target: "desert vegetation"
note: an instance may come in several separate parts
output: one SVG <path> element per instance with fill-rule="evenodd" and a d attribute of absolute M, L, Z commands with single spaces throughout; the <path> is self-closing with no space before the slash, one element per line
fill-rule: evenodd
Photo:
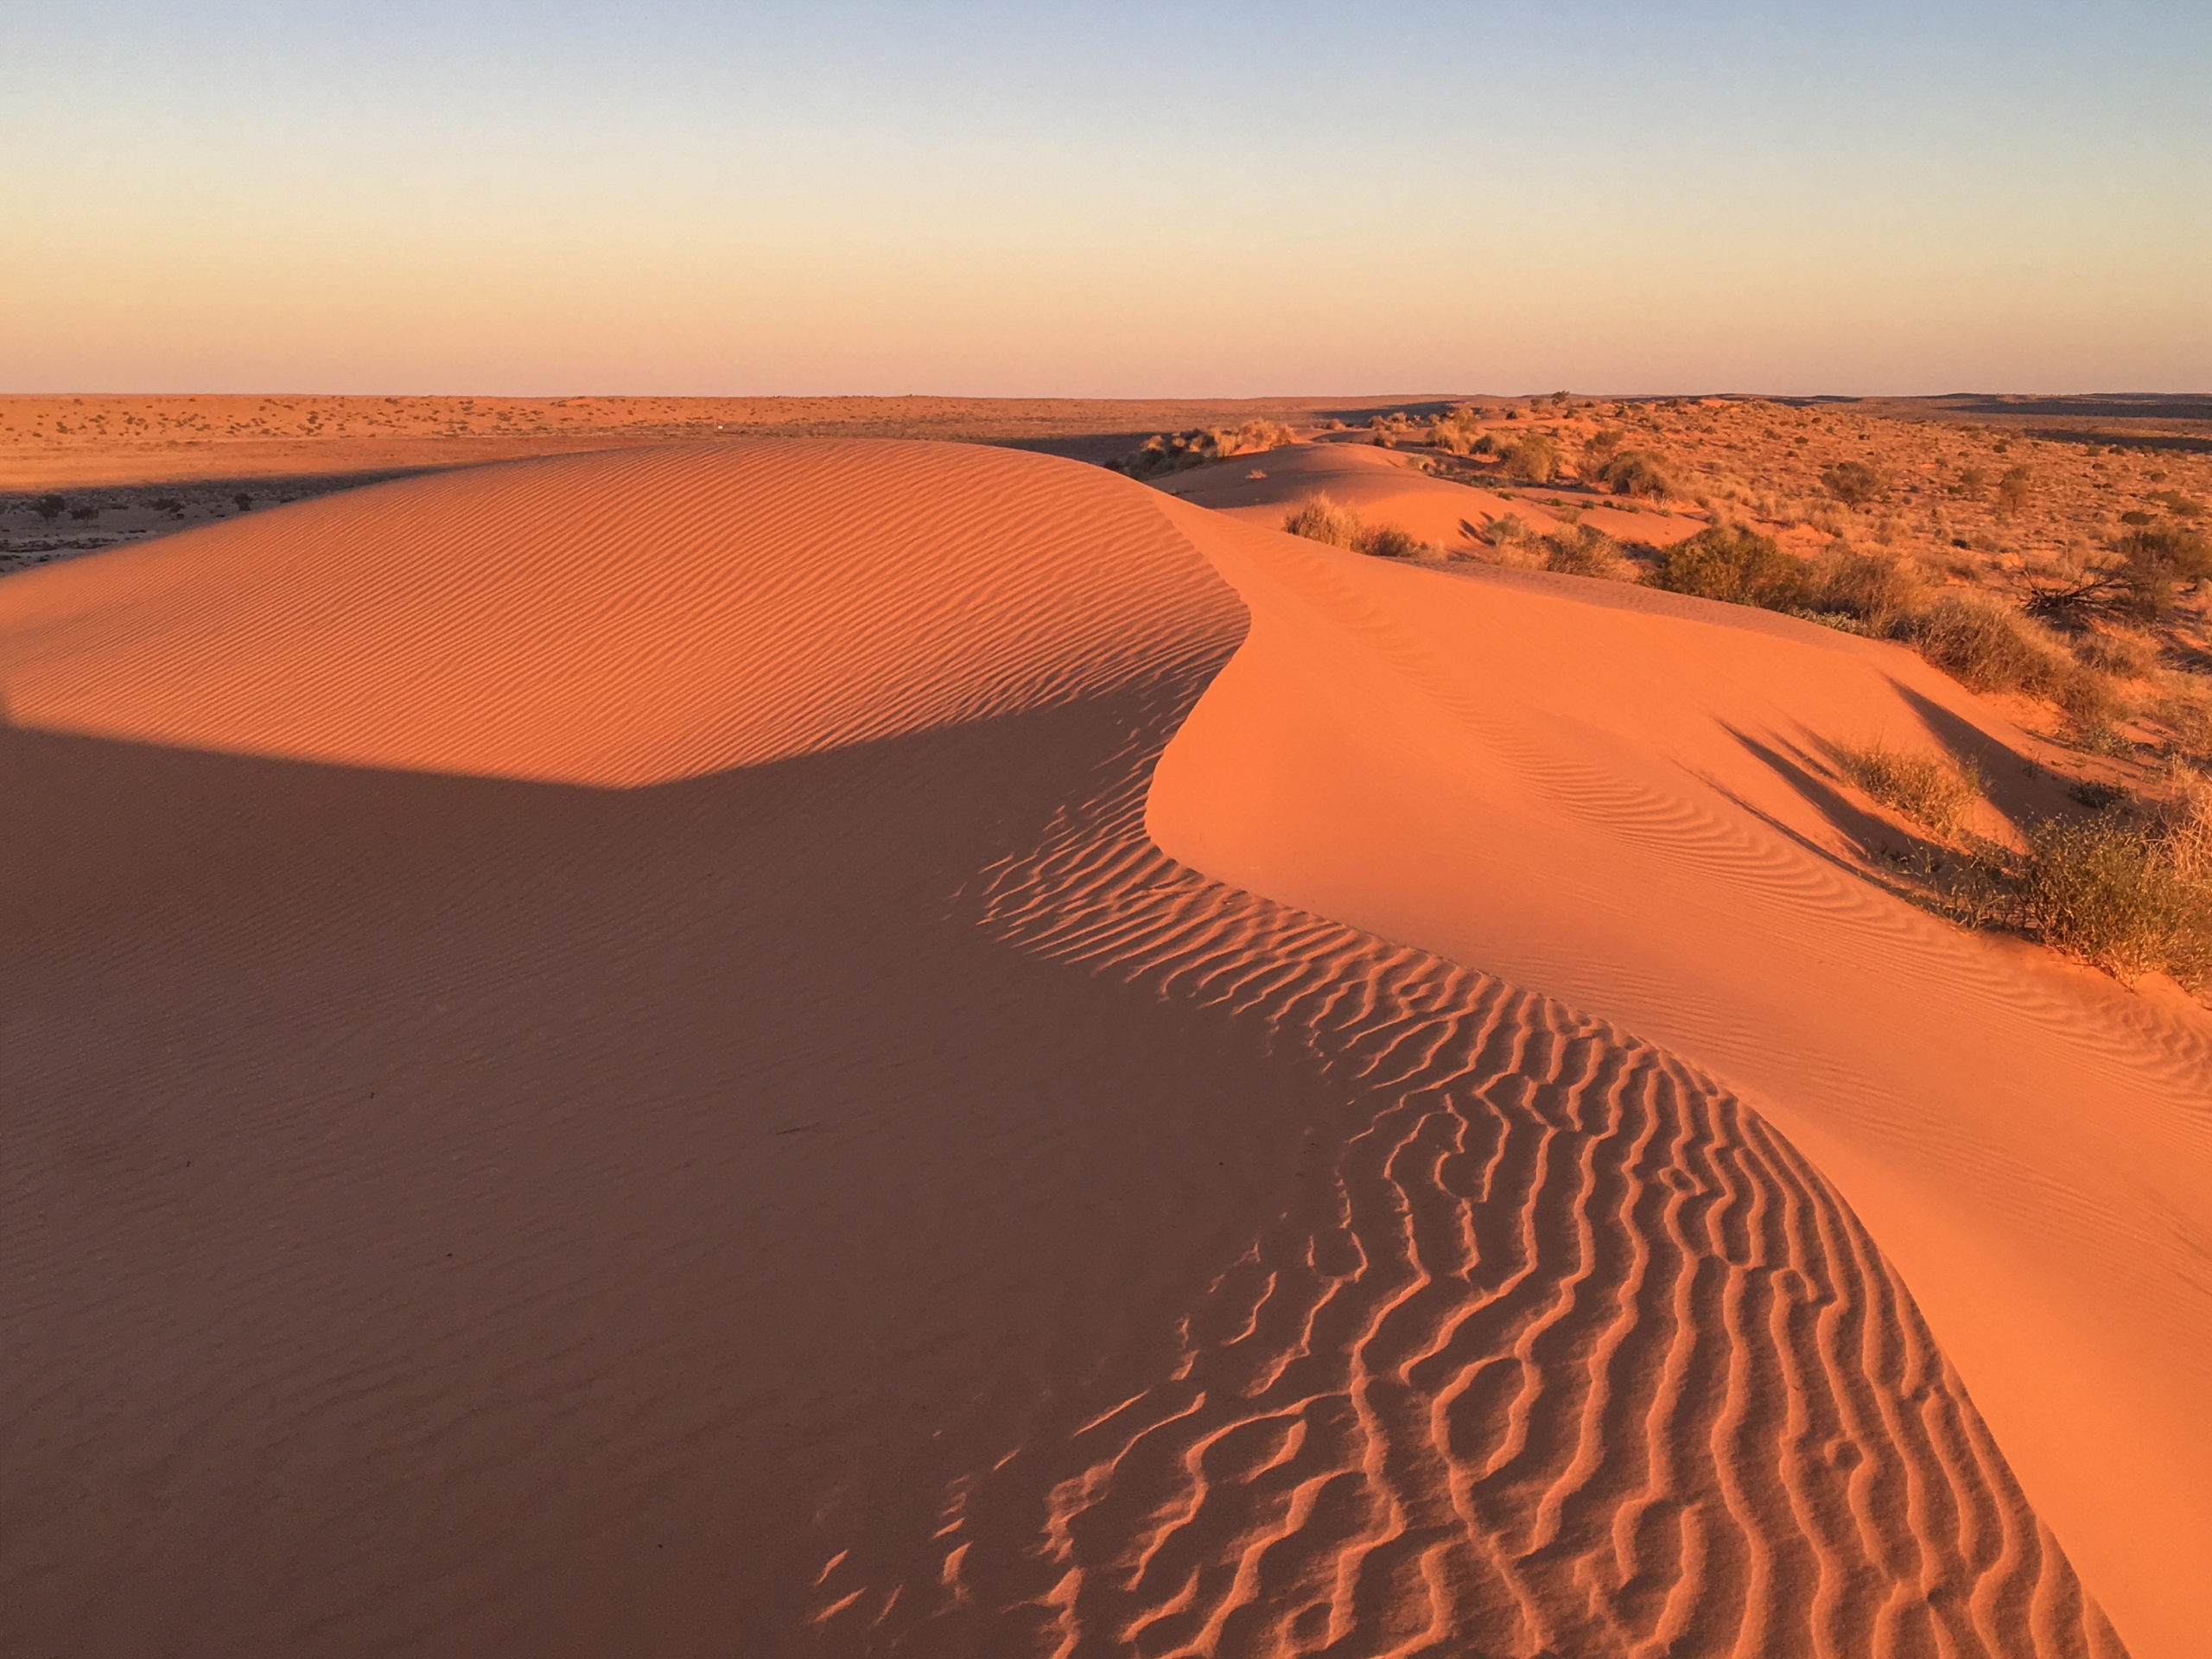
<path fill-rule="evenodd" d="M 1217 427 L 1196 428 L 1173 434 L 1154 434 L 1134 452 L 1108 462 L 1109 467 L 1137 479 L 1150 478 L 1187 469 L 1208 462 L 1274 448 L 1297 441 L 1292 428 L 1271 420 L 1256 417 L 1231 429 Z"/>
<path fill-rule="evenodd" d="M 1294 535 L 1375 556 L 1403 559 L 1441 556 L 1440 551 L 1401 528 L 1388 524 L 1369 525 L 1354 508 L 1320 492 L 1304 499 L 1285 516 L 1284 528 Z"/>

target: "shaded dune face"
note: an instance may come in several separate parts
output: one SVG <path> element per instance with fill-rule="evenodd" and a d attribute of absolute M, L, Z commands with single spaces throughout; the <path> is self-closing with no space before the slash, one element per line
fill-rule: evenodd
<path fill-rule="evenodd" d="M 0 599 L 13 729 L 0 733 L 6 1178 L 0 1248 L 14 1402 L 0 1429 L 15 1522 L 3 1548 L 12 1643 L 45 1653 L 2115 1654 L 2119 1645 L 2030 1506 L 1900 1284 L 1830 1185 L 1745 1104 L 1669 1054 L 1498 980 L 1208 879 L 1162 854 L 1143 827 L 1154 764 L 1243 634 L 1243 613 L 1199 552 L 1137 486 L 1039 458 L 917 445 L 781 445 L 572 460 L 398 485 L 10 582 Z M 506 513 L 552 477 L 596 537 L 528 555 Z M 344 537 L 347 505 L 387 529 Z"/>

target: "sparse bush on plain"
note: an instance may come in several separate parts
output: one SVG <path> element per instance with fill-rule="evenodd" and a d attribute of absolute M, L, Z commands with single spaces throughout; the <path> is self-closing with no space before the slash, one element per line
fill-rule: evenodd
<path fill-rule="evenodd" d="M 1438 422 L 1430 429 L 1427 441 L 1433 446 L 1454 454 L 1466 454 L 1471 446 L 1471 441 L 1465 429 L 1455 423 Z"/>
<path fill-rule="evenodd" d="M 2178 588 L 2193 588 L 2212 575 L 2212 546 L 2202 532 L 2184 525 L 2170 524 L 2137 529 L 2121 538 L 2117 550 L 2121 563 L 2120 581 L 2136 614 L 2149 618 L 2160 618 L 2172 612 Z"/>
<path fill-rule="evenodd" d="M 35 504 L 35 510 L 41 519 L 50 522 L 59 517 L 67 505 L 65 498 L 58 493 L 48 493 L 41 497 Z"/>
<path fill-rule="evenodd" d="M 2144 523 L 2126 531 L 2106 556 L 2076 556 L 2044 570 L 2029 608 L 2047 615 L 2067 615 L 2100 607 L 2131 614 L 2147 622 L 2163 620 L 2173 612 L 2182 590 L 2193 590 L 2212 575 L 2212 546 L 2200 531 L 2180 522 L 2153 524 L 2147 514 L 2121 514 L 2123 523 L 2139 518 Z"/>
<path fill-rule="evenodd" d="M 1210 461 L 1281 447 L 1297 441 L 1289 427 L 1257 416 L 1234 429 L 1194 428 L 1180 433 L 1153 435 L 1135 453 L 1107 464 L 1131 477 L 1144 479 L 1186 469 Z"/>
<path fill-rule="evenodd" d="M 1595 480 L 1613 494 L 1663 500 L 1677 494 L 1676 486 L 1664 462 L 1650 451 L 1630 449 L 1611 454 L 1598 469 Z"/>
<path fill-rule="evenodd" d="M 1532 433 L 1509 444 L 1503 451 L 1504 469 L 1510 477 L 1529 483 L 1543 484 L 1550 483 L 1560 469 L 1560 455 L 1557 442 L 1546 433 Z"/>
<path fill-rule="evenodd" d="M 1885 491 L 1881 474 L 1871 463 L 1848 459 L 1831 465 L 1821 473 L 1821 485 L 1834 499 L 1853 507 L 1862 506 L 1879 498 Z"/>
<path fill-rule="evenodd" d="M 1770 538 L 1737 524 L 1715 524 L 1662 550 L 1656 570 L 1647 579 L 1652 585 L 1679 593 L 1777 610 L 1805 610 L 1813 596 L 1813 584 L 1804 564 Z"/>
<path fill-rule="evenodd" d="M 2021 464 L 2007 469 L 1998 480 L 1997 496 L 1999 511 L 2010 516 L 2024 510 L 2031 499 L 2035 487 L 2031 468 Z"/>
<path fill-rule="evenodd" d="M 2107 632 L 2091 631 L 2072 643 L 2076 659 L 2091 669 L 2126 679 L 2147 678 L 2158 665 L 2155 650 L 2145 641 Z"/>
<path fill-rule="evenodd" d="M 1834 752 L 1840 772 L 1866 793 L 1944 840 L 1955 840 L 1967 830 L 1975 805 L 1986 792 L 1980 776 L 1936 755 L 1897 750 L 1878 741 L 1861 747 L 1837 746 Z"/>

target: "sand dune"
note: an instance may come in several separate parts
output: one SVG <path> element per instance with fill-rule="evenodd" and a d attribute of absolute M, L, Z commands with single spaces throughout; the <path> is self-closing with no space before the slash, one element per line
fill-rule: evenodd
<path fill-rule="evenodd" d="M 1561 578 L 1464 579 L 1333 556 L 1067 461 L 930 444 L 786 442 L 577 456 L 385 484 L 0 582 L 7 1118 L 8 1597 L 16 1640 L 41 1653 L 2110 1653 L 2180 1654 L 2202 1428 L 2183 1415 L 2206 1302 L 2185 1267 L 2202 1224 L 2203 1041 L 2181 1015 L 1948 935 L 1822 858 L 1841 833 L 1813 765 L 1815 722 L 1914 721 L 2001 745 L 1982 710 L 1855 642 Z M 2089 1397 L 2107 1482 L 2069 1464 L 2057 1417 Z M 2044 1348 L 2047 1390 L 2005 1354 L 2001 1325 Z M 2116 1480 L 2144 1481 L 2140 1516 L 2107 1502 Z"/>

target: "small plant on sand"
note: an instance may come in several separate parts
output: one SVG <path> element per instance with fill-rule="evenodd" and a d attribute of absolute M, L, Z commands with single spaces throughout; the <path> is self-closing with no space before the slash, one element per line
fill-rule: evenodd
<path fill-rule="evenodd" d="M 35 505 L 35 510 L 40 518 L 50 522 L 59 517 L 64 510 L 67 504 L 64 497 L 56 493 L 50 493 L 41 496 Z"/>
<path fill-rule="evenodd" d="M 2018 920 L 2023 929 L 2047 944 L 2130 982 L 2147 971 L 2162 971 L 2185 985 L 2202 985 L 2212 972 L 2212 835 L 2202 813 L 2180 825 L 2147 826 L 2123 818 L 2096 817 L 2084 822 L 2042 823 L 2030 832 L 2028 849 L 2018 872 Z"/>
<path fill-rule="evenodd" d="M 1363 522 L 1356 510 L 1321 492 L 1304 499 L 1287 514 L 1283 526 L 1290 533 L 1338 547 L 1353 548 L 1364 531 Z"/>
<path fill-rule="evenodd" d="M 2010 467 L 1999 478 L 1997 489 L 1999 510 L 2008 517 L 2016 515 L 2025 509 L 2032 499 L 2035 486 L 2031 469 L 2025 465 Z"/>
<path fill-rule="evenodd" d="M 1965 830 L 1985 789 L 1979 775 L 1931 754 L 1897 750 L 1878 741 L 1861 747 L 1836 746 L 1834 751 L 1839 771 L 1866 794 L 1947 842 L 1956 839 Z"/>
<path fill-rule="evenodd" d="M 1736 524 L 1715 524 L 1663 550 L 1656 568 L 1647 579 L 1653 585 L 1678 593 L 1779 610 L 1806 609 L 1813 587 L 1804 564 L 1771 539 Z"/>
<path fill-rule="evenodd" d="M 1284 527 L 1290 533 L 1377 557 L 1392 558 L 1422 558 L 1440 556 L 1440 550 L 1395 525 L 1367 525 L 1357 510 L 1323 493 L 1307 496 L 1285 517 Z"/>
<path fill-rule="evenodd" d="M 1410 533 L 1395 525 L 1377 525 L 1366 530 L 1357 537 L 1353 545 L 1357 550 L 1378 558 L 1421 558 L 1433 556 L 1435 550 Z"/>
<path fill-rule="evenodd" d="M 1615 539 L 1589 524 L 1573 524 L 1542 538 L 1545 550 L 1544 568 L 1551 571 L 1586 576 L 1620 579 L 1630 569 Z"/>

